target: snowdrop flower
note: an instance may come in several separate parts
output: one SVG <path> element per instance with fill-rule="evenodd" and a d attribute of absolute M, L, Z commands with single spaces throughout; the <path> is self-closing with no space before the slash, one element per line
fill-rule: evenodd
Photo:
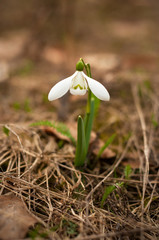
<path fill-rule="evenodd" d="M 89 77 L 83 72 L 83 67 L 84 69 L 83 63 L 79 61 L 76 66 L 76 72 L 71 76 L 62 80 L 59 82 L 54 86 L 52 88 L 49 93 L 48 97 L 49 101 L 52 101 L 57 99 L 61 97 L 67 93 L 70 89 L 70 93 L 74 95 L 85 95 L 88 89 L 89 88 L 96 97 L 101 100 L 105 101 L 109 101 L 110 97 L 109 93 L 103 85 L 97 81 Z"/>

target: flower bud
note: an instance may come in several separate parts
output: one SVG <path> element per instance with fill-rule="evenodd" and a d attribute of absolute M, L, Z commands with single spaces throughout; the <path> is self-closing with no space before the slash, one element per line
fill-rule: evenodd
<path fill-rule="evenodd" d="M 84 65 L 82 61 L 80 60 L 79 60 L 76 65 L 76 70 L 79 71 L 83 71 L 84 67 Z"/>

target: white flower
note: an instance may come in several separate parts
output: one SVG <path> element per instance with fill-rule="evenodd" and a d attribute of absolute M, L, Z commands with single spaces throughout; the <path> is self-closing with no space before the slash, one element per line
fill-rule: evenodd
<path fill-rule="evenodd" d="M 76 71 L 73 75 L 57 83 L 50 91 L 48 97 L 49 101 L 52 101 L 57 99 L 61 97 L 68 92 L 69 89 L 70 91 L 70 93 L 74 95 L 83 95 L 87 92 L 88 88 L 90 89 L 95 96 L 101 100 L 105 101 L 109 101 L 110 97 L 109 93 L 103 85 L 97 81 L 89 77 L 82 71 Z"/>

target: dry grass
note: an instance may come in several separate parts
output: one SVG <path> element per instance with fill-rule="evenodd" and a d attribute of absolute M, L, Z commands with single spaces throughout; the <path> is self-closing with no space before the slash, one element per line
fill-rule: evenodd
<path fill-rule="evenodd" d="M 61 148 L 58 140 L 53 136 L 49 136 L 40 127 L 34 128 L 21 124 L 9 124 L 5 126 L 9 131 L 9 137 L 2 132 L 0 136 L 0 195 L 13 193 L 21 198 L 27 205 L 29 212 L 37 218 L 40 225 L 33 230 L 28 234 L 29 238 L 39 237 L 49 239 L 76 239 L 80 240 L 93 239 L 98 239 L 102 240 L 107 239 L 159 239 L 159 233 L 158 220 L 159 204 L 158 185 L 159 181 L 158 166 L 159 168 L 158 133 L 158 97 L 155 91 L 157 83 L 153 82 L 153 92 L 149 87 L 145 85 L 145 79 L 138 77 L 135 83 L 130 80 L 123 80 L 122 84 L 112 87 L 112 100 L 106 110 L 104 105 L 101 106 L 101 112 L 99 113 L 98 132 L 103 134 L 102 136 L 116 132 L 117 136 L 116 142 L 112 145 L 112 149 L 116 152 L 116 158 L 112 159 L 100 159 L 93 169 L 89 167 L 83 169 L 82 171 L 75 168 L 73 164 L 75 149 L 72 144 L 65 142 Z M 101 200 L 106 187 L 114 184 L 117 188 L 110 194 L 101 209 Z M 128 164 L 132 165 L 133 171 L 129 179 L 124 178 L 124 167 Z M 90 159 L 96 158 L 90 152 Z M 102 119 L 108 119 L 103 124 Z M 123 182 L 123 187 L 117 184 Z M 139 85 L 142 87 L 139 92 Z"/>

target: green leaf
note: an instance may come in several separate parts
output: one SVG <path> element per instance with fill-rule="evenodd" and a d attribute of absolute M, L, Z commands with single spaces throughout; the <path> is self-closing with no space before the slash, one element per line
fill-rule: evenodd
<path fill-rule="evenodd" d="M 130 176 L 132 172 L 131 166 L 129 165 L 127 165 L 124 170 L 125 177 L 126 179 L 130 179 Z"/>
<path fill-rule="evenodd" d="M 78 233 L 78 228 L 77 224 L 71 221 L 69 221 L 65 219 L 62 220 L 62 225 L 61 223 L 63 230 L 64 228 L 69 236 L 77 235 Z"/>
<path fill-rule="evenodd" d="M 159 124 L 156 119 L 154 114 L 152 114 L 151 121 L 153 125 L 155 128 L 158 127 Z"/>
<path fill-rule="evenodd" d="M 85 119 L 85 128 L 86 144 L 86 151 L 88 151 L 89 144 L 91 132 L 93 123 L 94 115 L 94 99 L 91 99 L 90 109 L 90 113 L 87 113 Z"/>
<path fill-rule="evenodd" d="M 26 60 L 22 67 L 17 70 L 16 73 L 18 75 L 23 76 L 27 76 L 31 74 L 34 69 L 34 64 L 31 60 L 27 59 L 29 60 Z"/>
<path fill-rule="evenodd" d="M 107 187 L 106 188 L 101 201 L 101 208 L 103 208 L 104 203 L 107 198 L 116 188 L 116 186 L 115 185 L 111 185 Z"/>
<path fill-rule="evenodd" d="M 48 94 L 44 93 L 43 92 L 42 99 L 43 103 L 48 103 L 49 102 L 48 98 Z"/>
<path fill-rule="evenodd" d="M 14 104 L 13 102 L 13 108 L 16 110 L 20 110 L 21 107 L 19 102 L 15 102 Z"/>
<path fill-rule="evenodd" d="M 63 139 L 62 141 L 61 139 L 58 143 L 59 150 L 60 149 L 63 147 L 64 143 Z"/>
<path fill-rule="evenodd" d="M 31 124 L 29 125 L 32 126 L 45 126 L 54 127 L 54 124 L 47 120 L 41 120 L 43 121 L 38 121 Z"/>
<path fill-rule="evenodd" d="M 150 91 L 152 90 L 151 81 L 147 79 L 147 81 L 146 79 L 143 83 L 147 90 Z"/>
<path fill-rule="evenodd" d="M 97 159 L 99 159 L 103 152 L 113 141 L 116 136 L 116 134 L 113 134 L 106 142 L 100 149 L 97 156 Z"/>
<path fill-rule="evenodd" d="M 119 182 L 121 183 L 116 183 L 116 185 L 111 185 L 107 187 L 106 188 L 101 201 L 101 207 L 102 209 L 105 201 L 108 197 L 117 187 L 118 186 L 119 187 L 123 187 L 124 186 L 124 182 Z"/>
<path fill-rule="evenodd" d="M 27 112 L 31 112 L 31 110 L 30 103 L 28 99 L 26 99 L 24 103 L 24 110 Z"/>
<path fill-rule="evenodd" d="M 100 99 L 99 99 L 92 93 L 95 103 L 94 104 L 94 115 L 97 116 L 100 105 L 100 101 L 101 103 Z"/>
<path fill-rule="evenodd" d="M 123 187 L 124 186 L 124 182 L 119 182 L 121 183 L 116 183 L 116 186 Z"/>
<path fill-rule="evenodd" d="M 30 126 L 48 126 L 54 128 L 63 135 L 68 137 L 72 142 L 75 146 L 76 145 L 76 141 L 75 140 L 71 134 L 70 131 L 66 125 L 62 123 L 54 123 L 56 122 L 51 123 L 50 121 L 46 120 L 42 121 L 39 121 L 31 124 Z"/>
<path fill-rule="evenodd" d="M 3 126 L 3 131 L 5 135 L 6 133 L 6 136 L 9 136 L 9 133 L 10 131 L 7 127 Z"/>
<path fill-rule="evenodd" d="M 123 135 L 123 142 L 127 142 L 132 135 L 132 132 L 128 132 L 127 134 Z"/>
<path fill-rule="evenodd" d="M 83 166 L 85 161 L 87 152 L 86 149 L 86 142 L 85 133 L 84 124 L 83 120 L 81 116 L 79 116 L 78 119 L 77 141 L 76 151 L 75 160 L 75 165 L 76 167 L 80 167 Z"/>

